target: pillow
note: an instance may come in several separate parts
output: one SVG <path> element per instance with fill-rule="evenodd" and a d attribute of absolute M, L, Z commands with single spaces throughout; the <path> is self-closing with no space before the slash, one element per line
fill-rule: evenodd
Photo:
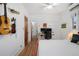
<path fill-rule="evenodd" d="M 79 41 L 79 35 L 77 34 L 73 34 L 71 42 L 76 43 Z"/>
<path fill-rule="evenodd" d="M 71 32 L 70 31 L 67 35 L 66 39 L 69 41 L 73 40 L 72 39 L 73 33 Z"/>

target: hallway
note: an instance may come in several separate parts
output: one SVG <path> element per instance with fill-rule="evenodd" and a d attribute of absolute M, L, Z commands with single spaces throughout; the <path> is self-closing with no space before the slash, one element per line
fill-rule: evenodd
<path fill-rule="evenodd" d="M 23 50 L 19 55 L 20 56 L 37 56 L 38 48 L 38 40 L 37 39 L 33 39 Z"/>

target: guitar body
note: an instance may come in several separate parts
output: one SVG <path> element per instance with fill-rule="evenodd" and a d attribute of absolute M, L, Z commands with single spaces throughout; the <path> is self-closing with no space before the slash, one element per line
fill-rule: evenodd
<path fill-rule="evenodd" d="M 0 35 L 5 35 L 10 33 L 10 20 L 7 16 L 7 25 L 5 22 L 5 16 L 0 16 Z"/>

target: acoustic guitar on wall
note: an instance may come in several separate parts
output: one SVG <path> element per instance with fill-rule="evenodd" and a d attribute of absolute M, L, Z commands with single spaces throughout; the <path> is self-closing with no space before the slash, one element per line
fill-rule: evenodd
<path fill-rule="evenodd" d="M 6 3 L 1 3 L 4 4 L 4 15 L 0 16 L 0 35 L 5 35 L 10 33 L 10 20 L 7 16 L 7 12 Z"/>

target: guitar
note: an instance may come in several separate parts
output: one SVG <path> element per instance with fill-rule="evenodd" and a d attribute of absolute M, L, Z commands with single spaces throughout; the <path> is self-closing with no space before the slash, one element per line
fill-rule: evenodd
<path fill-rule="evenodd" d="M 16 33 L 16 26 L 15 22 L 16 24 L 16 19 L 13 17 L 11 20 L 11 22 L 13 22 L 11 25 L 11 33 L 14 33 L 12 34 Z"/>
<path fill-rule="evenodd" d="M 10 33 L 10 20 L 7 16 L 6 3 L 2 3 L 4 4 L 4 15 L 2 16 L 0 16 L 0 35 L 5 35 Z"/>

